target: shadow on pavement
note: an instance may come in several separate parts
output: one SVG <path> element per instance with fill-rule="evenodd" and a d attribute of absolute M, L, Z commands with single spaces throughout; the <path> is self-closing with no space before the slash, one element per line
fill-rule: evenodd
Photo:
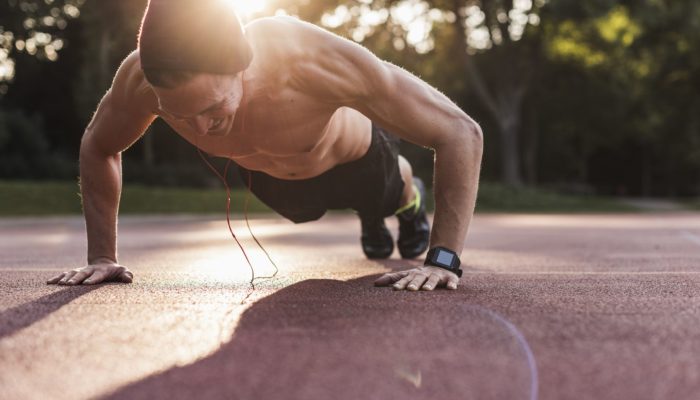
<path fill-rule="evenodd" d="M 350 281 L 308 280 L 287 287 L 257 302 L 244 312 L 230 342 L 224 344 L 213 354 L 190 365 L 175 367 L 119 389 L 107 397 L 113 399 L 372 399 L 531 399 L 533 374 L 519 339 L 487 310 L 482 312 L 467 305 L 478 301 L 478 296 L 461 287 L 457 292 L 442 290 L 418 293 L 396 292 L 389 288 L 374 288 L 372 283 L 378 276 L 368 276 Z"/>
<path fill-rule="evenodd" d="M 73 287 L 68 287 L 58 291 L 41 297 L 37 299 L 8 309 L 0 312 L 0 338 L 11 335 L 20 330 L 30 326 L 40 320 L 46 317 L 70 302 L 98 288 L 100 286 L 77 286 Z"/>

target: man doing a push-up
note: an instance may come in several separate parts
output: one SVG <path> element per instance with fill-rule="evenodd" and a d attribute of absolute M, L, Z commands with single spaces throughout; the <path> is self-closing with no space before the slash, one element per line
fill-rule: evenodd
<path fill-rule="evenodd" d="M 253 194 L 281 215 L 297 224 L 318 219 L 329 209 L 355 209 L 361 221 L 361 247 L 368 258 L 388 258 L 395 246 L 383 218 L 396 214 L 400 223 L 397 245 L 401 258 L 412 259 L 428 251 L 424 266 L 383 275 L 375 283 L 399 289 L 430 290 L 442 286 L 455 290 L 461 275 L 459 260 L 475 205 L 483 144 L 480 127 L 443 94 L 407 71 L 382 60 L 358 44 L 291 17 L 260 18 L 242 27 L 228 0 L 151 0 L 142 23 L 137 50 L 126 57 L 84 134 L 80 150 L 81 192 L 88 239 L 88 265 L 56 276 L 47 283 L 75 285 L 114 281 L 131 282 L 134 275 L 117 261 L 117 216 L 121 190 L 121 153 L 135 142 L 158 116 L 185 139 L 207 153 L 234 161 L 245 182 L 250 179 Z M 434 186 L 435 205 L 432 233 L 425 212 L 425 187 L 419 179 L 412 176 L 411 165 L 397 153 L 400 139 L 435 150 Z"/>

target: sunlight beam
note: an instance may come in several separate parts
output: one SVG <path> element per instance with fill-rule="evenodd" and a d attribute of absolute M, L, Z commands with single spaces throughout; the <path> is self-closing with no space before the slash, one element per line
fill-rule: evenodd
<path fill-rule="evenodd" d="M 248 20 L 256 14 L 261 12 L 265 10 L 267 6 L 267 0 L 225 0 L 230 3 L 236 11 L 241 19 Z"/>

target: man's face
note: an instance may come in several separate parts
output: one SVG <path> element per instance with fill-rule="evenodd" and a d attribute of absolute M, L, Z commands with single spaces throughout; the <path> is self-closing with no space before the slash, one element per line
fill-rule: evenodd
<path fill-rule="evenodd" d="M 198 135 L 225 136 L 230 131 L 233 121 L 242 99 L 242 84 L 241 73 L 233 75 L 198 74 L 187 82 L 173 89 L 153 87 L 159 102 L 159 112 L 166 118 L 187 122 Z"/>

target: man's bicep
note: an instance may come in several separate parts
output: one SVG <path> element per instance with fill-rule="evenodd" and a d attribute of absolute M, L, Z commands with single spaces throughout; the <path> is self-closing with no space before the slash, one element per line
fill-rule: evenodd
<path fill-rule="evenodd" d="M 102 99 L 90 123 L 84 133 L 81 146 L 104 155 L 115 155 L 125 150 L 140 138 L 155 118 L 152 113 L 133 109 L 116 103 L 110 90 Z"/>
<path fill-rule="evenodd" d="M 103 155 L 115 155 L 125 150 L 140 138 L 156 117 L 154 113 L 155 105 L 155 96 L 145 80 L 139 66 L 137 54 L 132 53 L 122 64 L 116 74 L 112 86 L 101 100 L 91 121 L 85 131 L 82 141 L 82 146 Z"/>
<path fill-rule="evenodd" d="M 450 142 L 456 133 L 471 121 L 468 116 L 443 94 L 419 78 L 402 68 L 380 59 L 363 46 L 316 27 L 305 32 L 305 38 L 309 48 L 307 56 L 296 63 L 299 67 L 293 74 L 301 89 L 316 97 L 340 106 L 352 107 L 390 131 L 413 143 L 423 146 L 435 148 L 441 143 Z"/>
<path fill-rule="evenodd" d="M 381 87 L 381 91 L 376 93 L 364 102 L 357 105 L 357 109 L 367 116 L 399 136 L 403 139 L 418 145 L 435 149 L 443 145 L 449 145 L 466 136 L 476 124 L 470 117 L 445 95 L 429 84 L 401 67 L 389 63 L 385 63 L 388 73 L 385 82 Z"/>

